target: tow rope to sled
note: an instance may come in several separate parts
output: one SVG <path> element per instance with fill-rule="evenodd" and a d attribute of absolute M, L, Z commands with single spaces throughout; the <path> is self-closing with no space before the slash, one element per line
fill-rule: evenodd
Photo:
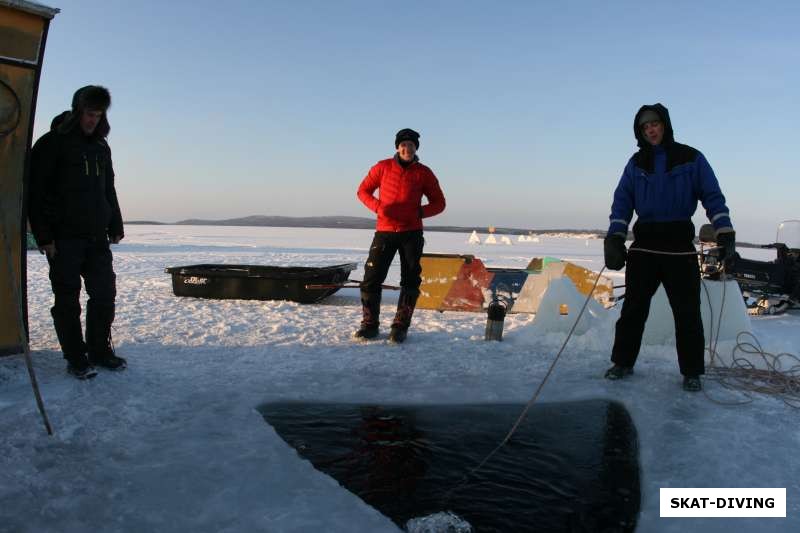
<path fill-rule="evenodd" d="M 562 345 L 541 382 L 533 395 L 513 425 L 504 438 L 477 466 L 472 469 L 463 477 L 462 481 L 449 490 L 446 495 L 449 499 L 449 495 L 468 481 L 470 477 L 480 470 L 510 439 L 516 431 L 526 416 L 528 412 L 538 398 L 540 393 L 550 376 L 580 320 L 587 306 L 602 275 L 605 270 L 605 265 L 600 271 L 580 310 L 574 323 Z"/>
<path fill-rule="evenodd" d="M 500 443 L 475 467 L 466 474 L 462 481 L 448 492 L 448 496 L 459 487 L 464 484 L 473 475 L 477 472 L 509 441 L 524 419 L 532 406 L 538 398 L 540 393 L 551 374 L 563 351 L 574 332 L 587 306 L 606 267 L 604 265 L 598 274 L 592 287 L 587 296 L 573 325 L 545 375 L 531 398 L 509 431 Z M 629 251 L 639 251 L 649 253 L 668 255 L 697 255 L 697 251 L 687 252 L 666 252 L 637 248 L 630 248 Z"/>
<path fill-rule="evenodd" d="M 8 259 L 9 276 L 9 280 L 12 296 L 17 303 L 17 310 L 18 326 L 20 333 L 24 354 L 25 361 L 33 390 L 38 409 L 42 417 L 44 425 L 48 435 L 53 436 L 53 431 L 46 413 L 45 407 L 39 389 L 31 357 L 28 336 L 23 319 L 23 308 L 18 288 L 14 282 L 15 276 L 12 261 L 12 255 L 9 242 L 3 225 L 2 234 L 6 248 L 5 252 Z"/>

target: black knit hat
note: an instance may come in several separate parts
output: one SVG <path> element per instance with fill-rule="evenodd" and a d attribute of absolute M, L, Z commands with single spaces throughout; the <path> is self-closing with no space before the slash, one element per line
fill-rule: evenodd
<path fill-rule="evenodd" d="M 652 116 L 647 112 L 652 111 L 664 125 L 664 135 L 662 144 L 666 145 L 674 142 L 674 134 L 669 113 L 666 107 L 659 103 L 649 105 L 643 105 L 637 112 L 634 119 L 633 129 L 639 148 L 650 150 L 651 145 L 644 136 L 641 126 L 641 116 Z"/>
<path fill-rule="evenodd" d="M 661 117 L 653 108 L 647 108 L 637 115 L 637 121 L 640 128 L 645 124 L 649 122 L 662 121 Z"/>
<path fill-rule="evenodd" d="M 111 101 L 110 92 L 104 87 L 100 86 L 88 85 L 77 90 L 74 94 L 72 102 L 72 108 L 73 112 L 81 111 L 86 109 L 93 110 L 100 110 L 105 111 L 111 106 Z"/>
<path fill-rule="evenodd" d="M 419 148 L 419 140 L 420 134 L 412 129 L 406 128 L 397 132 L 395 140 L 395 147 L 397 148 L 401 142 L 406 141 L 410 141 L 414 143 L 417 149 Z"/>

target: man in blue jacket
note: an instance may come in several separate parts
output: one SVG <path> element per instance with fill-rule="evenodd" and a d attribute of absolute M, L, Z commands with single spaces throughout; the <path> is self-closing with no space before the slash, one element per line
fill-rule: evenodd
<path fill-rule="evenodd" d="M 675 142 L 668 110 L 660 104 L 642 106 L 635 116 L 634 129 L 639 149 L 628 161 L 614 195 L 608 232 L 604 242 L 605 265 L 610 269 L 621 270 L 627 264 L 625 275 L 626 292 L 620 318 L 616 325 L 616 333 L 611 359 L 614 364 L 604 376 L 612 381 L 631 375 L 638 355 L 652 297 L 660 284 L 664 285 L 675 319 L 677 353 L 685 391 L 698 391 L 702 389 L 700 377 L 704 372 L 704 335 L 700 307 L 700 277 L 698 261 L 694 244 L 695 229 L 691 221 L 699 199 L 716 231 L 718 244 L 722 247 L 724 260 L 731 261 L 735 252 L 735 235 L 723 194 L 711 167 L 701 152 L 689 146 Z M 634 210 L 638 216 L 633 228 L 634 240 L 629 254 L 624 245 Z"/>

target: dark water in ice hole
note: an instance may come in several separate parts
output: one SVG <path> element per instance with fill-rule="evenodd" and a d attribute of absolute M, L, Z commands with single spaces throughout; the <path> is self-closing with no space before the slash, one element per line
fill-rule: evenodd
<path fill-rule="evenodd" d="M 322 403 L 267 403 L 258 408 L 267 422 L 303 457 L 403 528 L 409 519 L 448 510 L 468 521 L 475 532 L 634 532 L 640 505 L 640 489 L 637 432 L 626 409 L 619 403 L 600 400 L 585 401 L 535 404 L 509 443 L 464 484 L 448 494 L 501 441 L 523 409 L 524 405 L 496 404 L 470 405 L 367 405 Z"/>

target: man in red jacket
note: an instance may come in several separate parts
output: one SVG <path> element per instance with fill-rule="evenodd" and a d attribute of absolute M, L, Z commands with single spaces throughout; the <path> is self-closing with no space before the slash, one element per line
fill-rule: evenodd
<path fill-rule="evenodd" d="M 445 199 L 436 177 L 428 167 L 420 163 L 416 153 L 419 147 L 419 133 L 409 129 L 402 129 L 396 135 L 395 143 L 396 151 L 394 157 L 380 161 L 372 167 L 359 186 L 357 196 L 368 208 L 377 214 L 377 226 L 365 267 L 364 279 L 361 285 L 361 295 L 363 318 L 360 327 L 354 334 L 356 338 L 373 339 L 378 335 L 381 294 L 381 287 L 395 255 L 399 251 L 401 263 L 401 289 L 396 314 L 392 324 L 389 341 L 401 343 L 405 340 L 419 293 L 421 267 L 420 262 L 424 244 L 422 218 L 435 216 L 445 210 Z M 422 195 L 428 199 L 428 204 L 422 205 Z M 375 189 L 379 190 L 378 197 L 374 196 Z"/>

